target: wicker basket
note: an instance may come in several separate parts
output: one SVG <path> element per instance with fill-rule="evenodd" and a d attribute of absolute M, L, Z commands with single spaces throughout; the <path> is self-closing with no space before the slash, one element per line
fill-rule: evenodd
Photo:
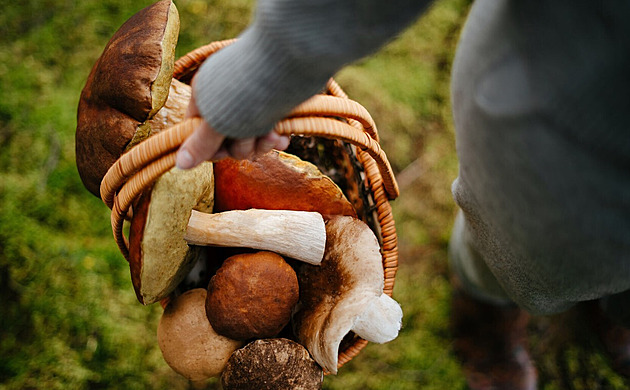
<path fill-rule="evenodd" d="M 332 164 L 342 171 L 337 182 L 357 209 L 359 215 L 374 231 L 380 242 L 384 272 L 384 292 L 391 296 L 398 264 L 397 235 L 389 201 L 395 199 L 399 193 L 398 187 L 386 156 L 380 147 L 376 127 L 368 112 L 359 104 L 351 100 L 334 81 L 330 80 L 324 93 L 316 96 L 299 106 L 275 127 L 276 133 L 293 136 L 289 152 L 314 163 L 327 175 L 325 164 L 319 157 L 336 156 Z M 101 184 L 101 197 L 105 204 L 112 209 L 111 220 L 113 234 L 123 256 L 128 259 L 129 253 L 128 241 L 123 232 L 124 221 L 130 217 L 132 203 L 160 176 L 174 167 L 176 150 L 201 122 L 200 118 L 191 118 L 146 139 L 121 156 L 106 174 Z M 210 55 L 234 41 L 226 40 L 212 43 L 190 52 L 175 63 L 174 77 L 183 82 L 189 82 L 201 63 Z M 342 343 L 338 360 L 340 367 L 357 355 L 368 342 L 350 333 Z M 309 154 L 309 149 L 318 150 Z"/>

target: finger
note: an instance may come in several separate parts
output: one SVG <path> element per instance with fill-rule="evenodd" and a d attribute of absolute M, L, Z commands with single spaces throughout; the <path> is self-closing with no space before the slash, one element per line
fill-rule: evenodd
<path fill-rule="evenodd" d="M 190 100 L 185 114 L 185 118 L 188 118 L 201 117 L 201 115 L 197 107 L 196 102 L 194 95 L 192 95 Z"/>
<path fill-rule="evenodd" d="M 264 154 L 274 148 L 278 140 L 279 136 L 272 132 L 265 136 L 260 137 L 256 140 L 255 151 L 256 154 Z"/>
<path fill-rule="evenodd" d="M 196 104 L 195 94 L 194 91 L 195 80 L 193 77 L 193 80 L 191 84 L 192 90 L 191 95 L 185 116 L 185 118 L 197 117 L 201 117 L 201 115 L 198 108 Z"/>
<path fill-rule="evenodd" d="M 287 149 L 289 147 L 290 141 L 290 137 L 286 136 L 279 136 L 279 139 L 275 146 L 275 149 L 283 151 Z"/>
<path fill-rule="evenodd" d="M 228 147 L 228 151 L 234 158 L 239 159 L 245 159 L 255 155 L 256 138 L 251 137 L 253 138 L 235 139 Z"/>
<path fill-rule="evenodd" d="M 271 132 L 266 135 L 258 138 L 256 142 L 255 150 L 256 154 L 262 154 L 266 153 L 272 149 L 284 150 L 288 147 L 289 139 L 285 136 L 281 136 L 274 132 Z"/>
<path fill-rule="evenodd" d="M 176 166 L 181 169 L 190 169 L 207 160 L 211 160 L 220 149 L 225 137 L 221 134 L 213 130 L 205 121 L 202 125 L 197 128 L 189 138 L 185 140 L 178 151 L 176 158 Z"/>

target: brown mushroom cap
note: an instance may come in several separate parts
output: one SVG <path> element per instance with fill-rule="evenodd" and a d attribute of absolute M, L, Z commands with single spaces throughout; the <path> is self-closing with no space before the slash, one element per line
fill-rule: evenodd
<path fill-rule="evenodd" d="M 217 333 L 239 340 L 254 338 L 264 338 L 276 336 L 290 321 L 292 311 L 299 298 L 298 278 L 295 272 L 282 257 L 272 252 L 261 252 L 236 255 L 227 259 L 209 282 L 206 304 L 206 312 L 210 322 Z"/>
<path fill-rule="evenodd" d="M 330 215 L 343 215 L 356 216 L 356 212 L 339 187 L 327 176 L 321 173 L 315 165 L 283 152 L 273 151 L 263 155 L 250 160 L 241 160 L 225 159 L 215 163 L 215 184 L 216 188 L 215 203 L 215 211 L 242 210 L 253 208 L 259 209 L 316 211 L 325 216 Z"/>
<path fill-rule="evenodd" d="M 206 289 L 194 289 L 186 292 L 171 301 L 165 309 L 159 323 L 157 332 L 158 342 L 165 361 L 173 370 L 192 381 L 200 381 L 220 375 L 232 353 L 244 343 L 229 339 L 214 332 L 206 317 L 204 306 L 206 295 Z"/>
<path fill-rule="evenodd" d="M 93 67 L 81 94 L 78 110 L 76 137 L 76 157 L 78 170 L 85 186 L 98 197 L 101 180 L 111 165 L 118 159 L 137 132 L 166 102 L 173 73 L 174 55 L 179 29 L 179 18 L 177 10 L 171 0 L 162 0 L 141 10 L 122 25 L 107 44 L 102 54 Z M 147 137 L 149 132 L 145 130 Z"/>
<path fill-rule="evenodd" d="M 257 340 L 238 350 L 231 356 L 221 377 L 222 386 L 224 390 L 241 390 L 246 389 L 269 390 L 314 390 L 321 389 L 323 378 L 322 370 L 309 355 L 307 350 L 301 344 L 285 339 L 268 339 L 264 340 Z"/>
<path fill-rule="evenodd" d="M 191 170 L 183 170 L 173 169 L 160 177 L 151 190 L 144 193 L 134 207 L 134 212 L 129 235 L 129 260 L 132 281 L 139 301 L 144 304 L 151 304 L 169 295 L 185 277 L 194 265 L 199 253 L 199 247 L 189 246 L 184 239 L 189 219 L 193 209 L 202 212 L 211 212 L 213 205 L 213 186 L 212 163 L 206 162 Z"/>

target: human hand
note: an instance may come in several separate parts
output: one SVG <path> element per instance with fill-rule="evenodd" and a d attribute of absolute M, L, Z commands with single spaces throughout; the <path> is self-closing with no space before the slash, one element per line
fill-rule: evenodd
<path fill-rule="evenodd" d="M 188 169 L 193 168 L 204 161 L 211 160 L 215 161 L 228 157 L 232 157 L 236 159 L 243 159 L 250 158 L 256 155 L 266 153 L 272 149 L 285 150 L 289 144 L 289 138 L 285 136 L 281 136 L 272 131 L 263 136 L 240 139 L 230 139 L 215 131 L 205 120 L 200 126 L 196 128 L 191 136 L 185 140 L 179 149 L 176 158 L 176 166 L 181 169 Z M 193 92 L 185 117 L 202 117 L 195 102 L 194 83 L 193 79 Z"/>

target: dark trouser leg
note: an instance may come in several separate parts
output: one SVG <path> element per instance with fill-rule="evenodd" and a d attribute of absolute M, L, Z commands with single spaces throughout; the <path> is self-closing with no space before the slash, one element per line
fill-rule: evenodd
<path fill-rule="evenodd" d="M 529 357 L 526 346 L 526 332 L 529 315 L 511 302 L 480 256 L 472 247 L 464 216 L 460 213 L 457 218 L 450 246 L 450 259 L 453 272 L 453 291 L 451 324 L 454 338 L 454 351 L 461 362 L 469 387 L 474 390 L 481 389 L 536 389 L 536 371 Z"/>
<path fill-rule="evenodd" d="M 610 359 L 612 368 L 621 375 L 630 378 L 630 290 L 624 292 L 604 297 L 597 301 L 590 302 L 589 306 L 590 312 L 589 314 L 594 323 L 595 330 L 604 348 Z"/>
<path fill-rule="evenodd" d="M 630 290 L 618 294 L 610 295 L 600 299 L 600 305 L 605 315 L 618 325 L 630 328 Z"/>

